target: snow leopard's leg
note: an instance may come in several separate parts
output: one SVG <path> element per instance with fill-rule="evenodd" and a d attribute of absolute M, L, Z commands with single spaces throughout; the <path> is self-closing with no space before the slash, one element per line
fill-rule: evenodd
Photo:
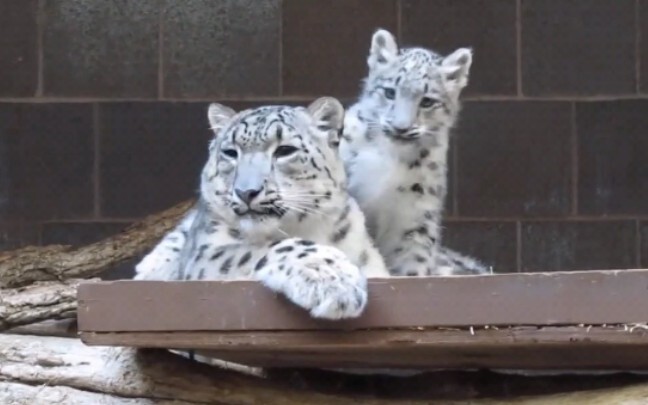
<path fill-rule="evenodd" d="M 308 310 L 313 317 L 332 319 L 350 318 L 359 316 L 365 307 L 367 300 L 366 278 L 358 267 L 352 263 L 343 252 L 333 247 L 298 238 L 290 238 L 263 246 L 255 246 L 237 243 L 219 246 L 200 245 L 185 269 L 185 280 L 234 279 L 255 279 L 274 291 L 281 293 L 294 303 Z"/>
<path fill-rule="evenodd" d="M 344 253 L 336 248 L 296 238 L 284 240 L 272 247 L 268 253 L 255 265 L 255 278 L 271 289 L 286 295 L 290 300 L 308 310 L 313 317 L 332 319 L 351 318 L 359 316 L 365 308 L 367 301 L 367 286 L 365 277 L 357 266 L 350 262 Z"/>
<path fill-rule="evenodd" d="M 174 229 L 165 235 L 161 241 L 135 266 L 135 280 L 170 280 L 175 279 L 180 266 L 181 252 L 187 240 L 189 232 L 196 215 L 196 209 L 191 209 Z"/>
<path fill-rule="evenodd" d="M 437 275 L 449 276 L 454 275 L 472 275 L 489 274 L 493 271 L 484 264 L 476 259 L 457 252 L 444 246 L 441 246 L 438 251 L 436 261 L 437 259 Z"/>

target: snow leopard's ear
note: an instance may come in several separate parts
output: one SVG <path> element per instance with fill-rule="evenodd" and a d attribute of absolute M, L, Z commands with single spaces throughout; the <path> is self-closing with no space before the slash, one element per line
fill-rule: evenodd
<path fill-rule="evenodd" d="M 343 106 L 336 98 L 330 97 L 321 97 L 312 102 L 307 109 L 309 113 L 313 118 L 316 124 L 318 130 L 328 133 L 328 143 L 333 147 L 337 147 L 339 144 L 339 139 L 343 124 L 345 111 Z"/>
<path fill-rule="evenodd" d="M 387 66 L 397 59 L 398 55 L 398 47 L 394 36 L 388 31 L 384 29 L 379 29 L 373 34 L 372 38 L 370 52 L 367 61 L 370 70 L 372 70 Z"/>
<path fill-rule="evenodd" d="M 444 58 L 441 62 L 441 70 L 449 89 L 456 92 L 462 90 L 468 83 L 469 73 L 472 62 L 472 49 L 468 48 L 460 48 Z"/>
<path fill-rule="evenodd" d="M 236 113 L 233 109 L 218 103 L 213 103 L 209 105 L 208 112 L 208 116 L 210 127 L 214 133 L 215 136 L 218 136 L 218 134 L 229 121 Z"/>

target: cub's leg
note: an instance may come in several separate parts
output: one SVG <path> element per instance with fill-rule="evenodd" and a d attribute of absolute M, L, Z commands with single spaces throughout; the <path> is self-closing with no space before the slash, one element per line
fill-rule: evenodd
<path fill-rule="evenodd" d="M 437 263 L 435 275 L 447 276 L 458 275 L 475 275 L 488 274 L 492 273 L 491 269 L 477 259 L 459 253 L 442 245 L 438 251 L 436 262 Z"/>

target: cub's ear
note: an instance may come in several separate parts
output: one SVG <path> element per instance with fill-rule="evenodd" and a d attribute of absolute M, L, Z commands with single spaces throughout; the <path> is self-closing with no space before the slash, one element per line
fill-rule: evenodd
<path fill-rule="evenodd" d="M 224 128 L 229 121 L 236 113 L 233 109 L 218 103 L 213 103 L 209 105 L 208 112 L 208 116 L 210 127 L 216 136 L 218 136 L 219 132 Z"/>
<path fill-rule="evenodd" d="M 397 59 L 398 55 L 398 47 L 395 38 L 390 32 L 384 29 L 379 29 L 373 34 L 371 42 L 370 52 L 367 61 L 370 70 L 378 69 L 387 66 Z"/>
<path fill-rule="evenodd" d="M 332 97 L 321 97 L 312 102 L 307 108 L 308 112 L 313 118 L 319 130 L 327 133 L 329 145 L 336 147 L 339 143 L 339 139 L 343 126 L 345 110 L 340 101 Z"/>
<path fill-rule="evenodd" d="M 441 63 L 441 69 L 443 73 L 445 81 L 450 89 L 457 92 L 463 89 L 468 83 L 469 73 L 473 58 L 472 48 L 460 48 L 444 58 Z"/>

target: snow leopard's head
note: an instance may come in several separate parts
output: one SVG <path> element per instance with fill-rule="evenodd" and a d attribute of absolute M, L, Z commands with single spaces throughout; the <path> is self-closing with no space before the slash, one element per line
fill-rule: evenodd
<path fill-rule="evenodd" d="M 404 141 L 434 137 L 437 132 L 447 129 L 453 125 L 459 111 L 459 95 L 468 82 L 469 72 L 472 62 L 472 51 L 468 48 L 461 48 L 444 57 L 430 50 L 422 48 L 399 48 L 393 35 L 383 28 L 374 33 L 368 58 L 369 73 L 365 81 L 361 102 L 367 106 L 364 110 L 372 112 L 372 116 L 366 118 L 372 121 L 375 126 L 379 126 L 383 133 L 397 140 Z"/>
<path fill-rule="evenodd" d="M 201 181 L 201 197 L 211 209 L 237 223 L 244 230 L 263 233 L 265 228 L 275 230 L 286 225 L 287 221 L 302 221 L 308 217 L 323 213 L 341 197 L 346 180 L 342 163 L 338 156 L 339 132 L 343 123 L 344 109 L 338 100 L 326 96 L 316 100 L 307 107 L 267 106 L 236 112 L 228 107 L 218 104 L 211 104 L 208 111 L 208 117 L 215 136 L 210 145 L 209 159 L 203 170 Z"/>

